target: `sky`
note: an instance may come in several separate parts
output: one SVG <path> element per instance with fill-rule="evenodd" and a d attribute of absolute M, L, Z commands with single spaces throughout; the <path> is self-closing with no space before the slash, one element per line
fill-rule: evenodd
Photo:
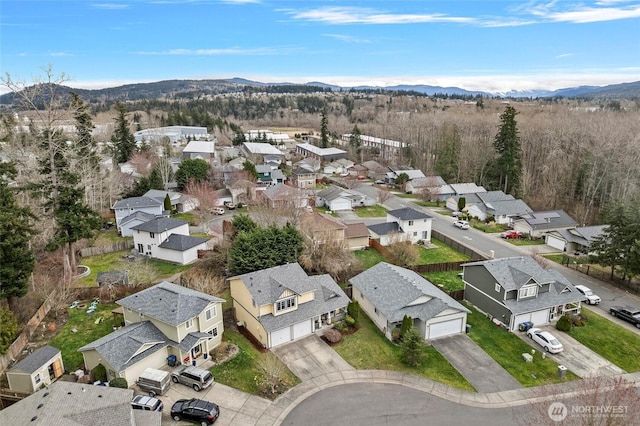
<path fill-rule="evenodd" d="M 402 84 L 423 84 L 499 93 L 514 90 L 548 90 L 585 85 L 601 86 L 640 80 L 640 1 L 614 0 L 483 1 L 379 0 L 368 1 L 304 0 L 0 0 L 0 69 L 2 77 L 29 83 L 42 78 L 50 66 L 57 76 L 64 72 L 70 79 L 67 86 L 92 89 L 171 79 L 224 79 L 237 77 L 268 83 L 289 82 L 293 83 L 320 82 L 348 87 L 360 85 L 387 86 Z"/>

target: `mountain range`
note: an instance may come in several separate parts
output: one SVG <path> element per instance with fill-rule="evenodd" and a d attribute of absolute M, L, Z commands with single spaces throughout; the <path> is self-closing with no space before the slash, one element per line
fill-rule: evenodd
<path fill-rule="evenodd" d="M 431 96 L 437 95 L 464 96 L 474 97 L 479 96 L 509 98 L 573 98 L 596 99 L 635 99 L 640 98 L 640 81 L 604 86 L 584 86 L 560 89 L 552 91 L 514 91 L 499 93 L 493 93 L 478 91 L 471 91 L 457 87 L 447 87 L 424 85 L 366 86 L 343 87 L 319 82 L 309 82 L 304 84 L 288 83 L 265 83 L 238 78 L 231 79 L 205 80 L 166 80 L 149 83 L 137 83 L 108 88 L 91 90 L 66 88 L 66 90 L 75 92 L 84 100 L 90 102 L 125 100 L 190 98 L 202 95 L 212 95 L 239 92 L 248 88 L 274 87 L 295 86 L 299 89 L 306 86 L 310 88 L 315 87 L 335 91 L 399 91 L 419 93 Z M 0 104 L 8 105 L 13 103 L 14 93 L 7 93 L 0 96 Z"/>

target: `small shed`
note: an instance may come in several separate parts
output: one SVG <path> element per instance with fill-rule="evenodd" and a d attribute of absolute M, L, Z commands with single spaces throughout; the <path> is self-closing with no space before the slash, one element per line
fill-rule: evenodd
<path fill-rule="evenodd" d="M 64 374 L 64 370 L 62 358 L 60 350 L 48 345 L 46 345 L 37 349 L 12 367 L 6 374 L 10 390 L 19 392 L 32 393 L 44 386 L 48 385 Z"/>

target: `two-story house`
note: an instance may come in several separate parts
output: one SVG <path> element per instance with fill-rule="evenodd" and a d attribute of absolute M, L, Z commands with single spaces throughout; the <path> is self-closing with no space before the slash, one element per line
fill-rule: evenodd
<path fill-rule="evenodd" d="M 293 263 L 274 267 L 228 278 L 236 320 L 266 348 L 271 348 L 308 335 L 344 316 L 350 299 L 328 274 L 322 275 L 308 276 L 299 264 Z"/>
<path fill-rule="evenodd" d="M 430 241 L 431 237 L 432 217 L 420 211 L 407 207 L 387 212 L 386 222 L 367 226 L 370 232 L 371 238 L 377 240 L 381 245 L 386 246 L 399 241 L 410 241 L 413 243 L 420 241 Z"/>
<path fill-rule="evenodd" d="M 292 185 L 300 189 L 311 189 L 315 188 L 316 184 L 316 173 L 307 169 L 301 167 L 297 167 L 292 170 L 290 178 Z"/>
<path fill-rule="evenodd" d="M 115 214 L 116 226 L 120 228 L 121 221 L 125 218 L 137 212 L 142 212 L 156 216 L 163 215 L 164 205 L 163 200 L 159 200 L 146 196 L 142 196 L 140 197 L 132 197 L 123 199 L 115 202 L 112 208 Z"/>
<path fill-rule="evenodd" d="M 183 220 L 163 217 L 159 217 L 140 224 L 131 228 L 134 240 L 134 247 L 141 254 L 147 255 L 154 258 L 184 265 L 185 265 L 198 259 L 198 250 L 205 250 L 207 239 L 189 236 L 189 223 Z"/>
<path fill-rule="evenodd" d="M 541 325 L 555 321 L 565 313 L 576 313 L 580 311 L 580 301 L 585 298 L 575 289 L 572 283 L 557 271 L 544 269 L 530 256 L 522 256 L 467 263 L 463 265 L 463 279 L 465 286 L 465 299 L 494 320 L 512 331 L 516 330 L 521 323 L 531 322 L 535 325 Z"/>
<path fill-rule="evenodd" d="M 255 166 L 258 177 L 258 183 L 268 186 L 283 184 L 286 178 L 280 169 L 272 166 L 268 164 L 259 164 Z"/>
<path fill-rule="evenodd" d="M 145 368 L 161 368 L 167 364 L 167 358 L 172 354 L 182 363 L 191 364 L 200 356 L 206 355 L 221 342 L 223 327 L 222 299 L 165 281 L 117 301 L 122 308 L 125 326 L 79 349 L 83 356 L 86 368 L 92 370 L 99 365 L 105 366 L 108 380 L 118 377 L 124 377 L 132 386 Z"/>

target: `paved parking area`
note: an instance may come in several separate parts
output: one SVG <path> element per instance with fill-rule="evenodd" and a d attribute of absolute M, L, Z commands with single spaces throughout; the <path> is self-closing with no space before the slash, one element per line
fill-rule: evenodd
<path fill-rule="evenodd" d="M 521 389 L 522 385 L 493 359 L 465 334 L 459 334 L 434 340 L 431 343 L 474 387 L 479 392 L 496 392 L 517 389 Z"/>
<path fill-rule="evenodd" d="M 558 354 L 548 354 L 548 356 L 560 364 L 564 365 L 571 371 L 580 377 L 601 376 L 611 376 L 625 373 L 625 371 L 580 343 L 567 334 L 560 331 L 551 325 L 537 326 L 537 328 L 550 332 L 561 342 L 564 347 L 563 351 Z M 542 347 L 526 336 L 526 333 L 520 332 L 515 333 L 528 343 L 535 349 L 539 351 L 545 351 Z"/>

